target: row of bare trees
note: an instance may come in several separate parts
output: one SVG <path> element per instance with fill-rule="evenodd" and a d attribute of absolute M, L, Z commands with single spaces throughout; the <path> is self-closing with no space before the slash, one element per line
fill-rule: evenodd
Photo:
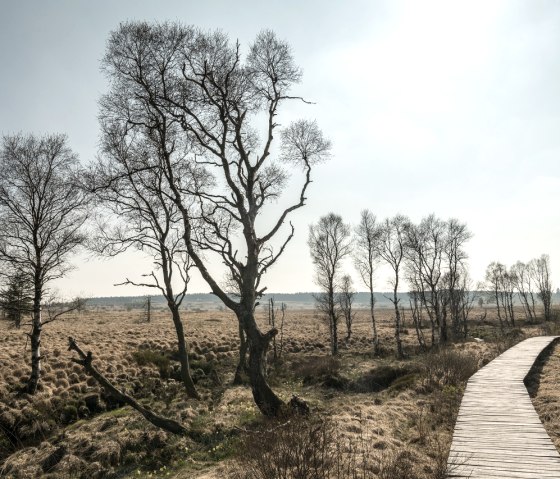
<path fill-rule="evenodd" d="M 364 285 L 369 289 L 374 352 L 378 352 L 380 346 L 375 316 L 374 276 L 378 266 L 383 263 L 389 267 L 392 274 L 390 282 L 393 291 L 386 297 L 393 303 L 395 314 L 395 340 L 398 357 L 403 357 L 401 336 L 402 322 L 399 289 L 406 282 L 410 287 L 410 298 L 414 322 L 420 344 L 425 345 L 421 329 L 422 315 L 426 312 L 431 324 L 431 343 L 444 343 L 449 339 L 450 331 L 455 335 L 466 335 L 467 320 L 474 298 L 469 282 L 464 245 L 472 237 L 466 226 L 455 219 L 444 221 L 431 214 L 415 225 L 407 217 L 400 215 L 380 221 L 368 210 L 364 210 L 352 236 L 350 226 L 345 224 L 340 216 L 332 213 L 320 218 L 318 222 L 310 227 L 308 243 L 316 272 L 316 282 L 323 290 L 316 298 L 318 310 L 323 314 L 329 326 L 332 353 L 336 355 L 338 338 L 337 333 L 338 320 L 344 313 L 336 296 L 345 297 L 342 286 L 349 280 L 343 280 L 342 271 L 344 258 L 351 256 Z"/>
<path fill-rule="evenodd" d="M 501 327 L 508 326 L 515 327 L 515 316 L 514 303 L 516 295 L 522 305 L 525 318 L 528 322 L 534 322 L 537 316 L 536 307 L 537 301 L 540 301 L 543 307 L 543 315 L 546 322 L 552 319 L 552 288 L 550 268 L 550 257 L 544 253 L 539 258 L 535 258 L 526 263 L 519 261 L 509 268 L 500 262 L 491 262 L 487 268 L 485 277 L 488 300 L 496 305 L 496 311 Z"/>
<path fill-rule="evenodd" d="M 409 303 L 414 327 L 420 346 L 426 347 L 422 324 L 426 315 L 431 327 L 431 345 L 446 343 L 450 337 L 466 337 L 468 332 L 468 319 L 474 305 L 478 289 L 483 289 L 496 305 L 500 326 L 515 326 L 514 299 L 517 294 L 530 323 L 536 318 L 535 299 L 539 299 L 543 306 L 545 320 L 551 320 L 552 287 L 550 277 L 550 260 L 547 254 L 526 263 L 518 262 L 508 270 L 502 263 L 493 262 L 487 268 L 485 285 L 474 286 L 469 277 L 465 245 L 472 236 L 466 225 L 456 219 L 442 220 L 431 214 L 415 224 L 405 216 L 399 215 L 380 221 L 368 210 L 364 210 L 352 236 L 351 227 L 344 222 L 341 216 L 331 213 L 320 218 L 316 224 L 310 226 L 308 242 L 316 273 L 316 282 L 322 292 L 316 296 L 317 308 L 329 326 L 332 355 L 338 352 L 338 321 L 345 316 L 349 333 L 352 317 L 346 314 L 343 306 L 347 305 L 349 277 L 343 275 L 344 259 L 351 256 L 362 281 L 369 291 L 374 353 L 379 351 L 379 338 L 375 317 L 374 275 L 379 264 L 387 265 L 391 273 L 390 283 L 392 290 L 387 297 L 394 306 L 395 341 L 398 358 L 403 356 L 401 336 L 402 322 L 402 308 L 399 290 L 405 282 L 409 287 Z"/>

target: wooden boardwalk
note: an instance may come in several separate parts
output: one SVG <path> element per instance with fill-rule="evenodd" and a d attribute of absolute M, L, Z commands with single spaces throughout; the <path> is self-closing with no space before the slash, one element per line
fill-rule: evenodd
<path fill-rule="evenodd" d="M 468 382 L 458 415 L 448 461 L 450 478 L 491 479 L 560 479 L 560 456 L 543 426 L 533 406 L 527 390 L 524 384 L 524 380 L 540 352 L 554 340 L 553 336 L 528 338 L 505 352 L 473 375 Z"/>

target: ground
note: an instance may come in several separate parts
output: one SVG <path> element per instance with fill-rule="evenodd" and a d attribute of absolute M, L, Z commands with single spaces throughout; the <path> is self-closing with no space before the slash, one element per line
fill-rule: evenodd
<path fill-rule="evenodd" d="M 551 326 L 519 324 L 523 327 L 500 332 L 490 310 L 484 321 L 482 311 L 473 311 L 469 337 L 438 351 L 420 352 L 412 325 L 404 325 L 405 360 L 394 360 L 392 310 L 378 310 L 383 351 L 376 358 L 372 355 L 369 311 L 358 311 L 350 341 L 341 340 L 339 359 L 330 358 L 328 330 L 313 310 L 287 310 L 282 345 L 278 337 L 277 350 L 282 356 L 269 364 L 269 382 L 285 401 L 294 394 L 306 400 L 311 408 L 311 418 L 266 422 L 255 407 L 248 386 L 231 386 L 238 351 L 237 324 L 233 314 L 221 311 L 191 311 L 184 314 L 194 378 L 203 397 L 199 400 L 187 399 L 177 377 L 178 362 L 174 360 L 175 334 L 169 315 L 162 310 L 152 315 L 151 323 L 146 323 L 140 311 L 102 309 L 82 313 L 45 326 L 43 341 L 44 373 L 39 391 L 34 397 L 18 392 L 29 373 L 29 355 L 24 330 L 15 330 L 0 320 L 0 429 L 0 475 L 17 478 L 40 477 L 175 477 L 179 478 L 268 477 L 258 459 L 264 457 L 286 471 L 291 467 L 285 457 L 271 456 L 265 445 L 274 443 L 278 452 L 285 441 L 291 451 L 303 450 L 311 437 L 322 436 L 323 455 L 354 472 L 352 477 L 407 478 L 443 478 L 455 416 L 466 379 L 477 369 L 512 344 L 530 335 L 550 333 Z M 158 413 L 181 422 L 190 432 L 185 438 L 160 432 L 129 407 L 115 402 L 72 360 L 73 354 L 67 350 L 67 337 L 72 335 L 83 349 L 93 353 L 93 363 L 115 384 Z M 535 400 L 552 428 L 559 423 L 560 402 L 556 377 L 560 376 L 558 349 L 536 374 L 540 374 L 540 386 L 534 389 Z M 321 477 L 351 477 L 331 470 Z M 263 329 L 267 328 L 264 311 L 260 320 Z M 341 324 L 340 337 L 345 338 L 345 327 Z"/>

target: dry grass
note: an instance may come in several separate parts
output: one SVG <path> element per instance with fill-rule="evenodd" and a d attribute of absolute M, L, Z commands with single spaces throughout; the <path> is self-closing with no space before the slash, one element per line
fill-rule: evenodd
<path fill-rule="evenodd" d="M 560 342 L 557 342 L 552 348 L 540 357 L 527 377 L 526 382 L 529 391 L 531 395 L 533 404 L 550 437 L 560 452 L 560 359 Z"/>
<path fill-rule="evenodd" d="M 119 477 L 226 477 L 246 440 L 247 430 L 264 426 L 247 387 L 230 387 L 237 359 L 237 322 L 229 312 L 189 312 L 186 321 L 194 376 L 203 399 L 187 400 L 179 383 L 175 380 L 178 364 L 175 358 L 175 333 L 167 312 L 155 312 L 150 323 L 138 322 L 139 311 L 87 312 L 46 326 L 43 339 L 44 373 L 39 392 L 33 397 L 17 392 L 30 371 L 24 335 L 0 322 L 0 426 L 7 434 L 0 434 L 0 470 L 9 477 L 108 477 L 118 472 Z M 482 337 L 486 342 L 462 341 L 442 351 L 419 355 L 413 328 L 405 324 L 404 342 L 407 360 L 394 360 L 391 310 L 378 311 L 383 354 L 372 358 L 370 323 L 366 311 L 358 312 L 349 343 L 341 343 L 339 359 L 329 358 L 328 330 L 312 310 L 289 311 L 286 317 L 283 359 L 270 367 L 270 382 L 286 401 L 293 393 L 307 400 L 316 414 L 328 415 L 339 440 L 346 444 L 345 457 L 367 457 L 369 478 L 441 478 L 463 384 L 476 367 L 486 363 L 508 344 L 539 331 L 524 326 L 517 334 L 499 335 L 491 313 L 485 322 L 472 321 L 473 336 Z M 65 341 L 71 334 L 85 350 L 92 350 L 95 363 L 105 375 L 158 412 L 182 422 L 192 431 L 189 437 L 178 439 L 156 430 L 132 411 L 111 400 L 72 360 Z M 367 437 L 368 451 L 364 451 L 363 437 Z M 267 322 L 264 315 L 260 318 L 264 330 Z"/>

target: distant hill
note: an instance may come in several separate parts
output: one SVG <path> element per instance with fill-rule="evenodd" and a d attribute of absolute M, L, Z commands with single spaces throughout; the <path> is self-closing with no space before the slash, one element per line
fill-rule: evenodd
<path fill-rule="evenodd" d="M 113 297 L 94 297 L 88 299 L 87 304 L 90 307 L 130 309 L 139 309 L 143 307 L 146 301 L 147 296 L 117 296 Z M 277 303 L 285 303 L 290 308 L 313 308 L 315 301 L 312 292 L 305 292 L 301 293 L 277 293 L 265 294 L 259 303 L 263 304 L 267 302 L 269 298 L 273 297 Z M 184 308 L 193 310 L 200 309 L 219 309 L 223 306 L 222 303 L 215 295 L 207 293 L 195 293 L 193 294 L 187 294 L 183 302 Z M 369 293 L 364 292 L 360 292 L 356 294 L 355 303 L 357 308 L 365 307 L 369 307 Z M 375 293 L 376 301 L 376 307 L 391 307 L 392 305 L 386 297 L 384 293 Z M 157 296 L 151 296 L 151 303 L 153 308 L 166 308 L 166 302 L 163 296 L 159 295 Z M 403 301 L 408 302 L 408 295 L 405 293 L 398 294 Z"/>
<path fill-rule="evenodd" d="M 116 296 L 114 297 L 94 297 L 87 300 L 88 307 L 128 309 L 140 309 L 144 307 L 147 296 Z M 315 301 L 312 292 L 303 292 L 299 293 L 275 293 L 265 294 L 260 303 L 265 304 L 271 296 L 279 304 L 283 302 L 291 309 L 310 309 L 314 307 Z M 183 303 L 184 308 L 190 310 L 217 310 L 223 308 L 223 304 L 215 295 L 206 293 L 187 294 Z M 389 308 L 393 305 L 388 298 L 392 293 L 375 292 L 376 308 Z M 369 307 L 369 292 L 358 292 L 355 299 L 355 305 L 357 309 Z M 158 309 L 166 308 L 166 302 L 163 296 L 151 296 L 152 307 Z M 407 292 L 398 294 L 402 306 L 407 307 L 409 303 Z M 554 305 L 560 303 L 560 293 L 556 292 L 552 299 Z"/>

